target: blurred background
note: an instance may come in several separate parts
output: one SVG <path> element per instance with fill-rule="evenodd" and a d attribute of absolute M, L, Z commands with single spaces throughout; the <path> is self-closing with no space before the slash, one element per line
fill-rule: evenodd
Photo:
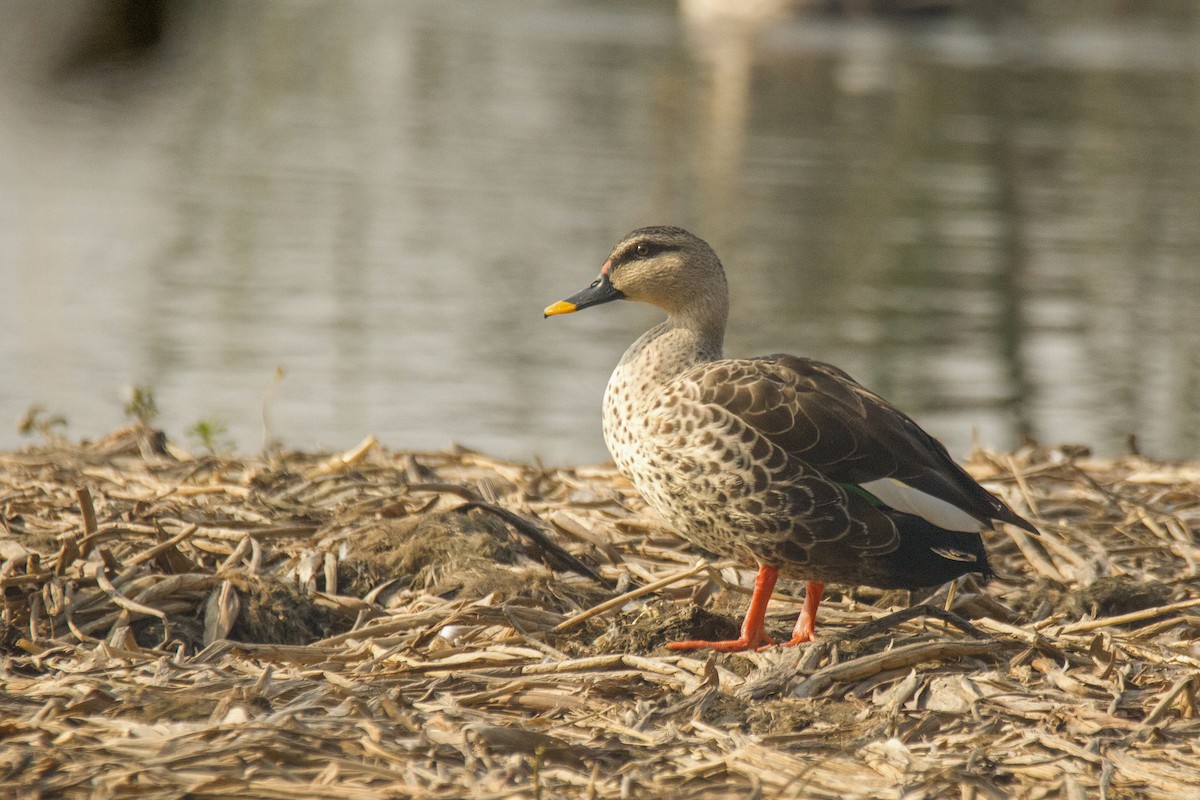
<path fill-rule="evenodd" d="M 24 445 L 16 423 L 35 403 L 72 438 L 99 436 L 122 424 L 130 385 L 153 391 L 167 435 L 183 443 L 198 422 L 218 445 L 256 452 L 267 437 L 293 448 L 348 448 L 370 433 L 392 448 L 440 448 L 453 441 L 497 455 L 563 464 L 604 460 L 599 399 L 623 348 L 659 317 L 654 309 L 624 303 L 543 322 L 541 309 L 590 283 L 612 245 L 631 227 L 677 223 L 710 240 L 725 263 L 734 295 L 727 353 L 792 352 L 831 361 L 904 408 L 962 457 L 974 442 L 1009 450 L 1027 436 L 1117 454 L 1135 445 L 1152 457 L 1185 458 L 1200 452 L 1200 6 L 1189 0 L 936 1 L 613 0 L 0 0 L 0 448 Z"/>

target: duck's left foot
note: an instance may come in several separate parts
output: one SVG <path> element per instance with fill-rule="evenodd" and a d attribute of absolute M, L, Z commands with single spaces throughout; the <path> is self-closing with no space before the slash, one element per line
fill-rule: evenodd
<path fill-rule="evenodd" d="M 814 637 L 812 629 L 805 634 L 798 632 L 794 632 L 792 637 L 787 641 L 778 643 L 778 646 L 785 647 L 791 647 L 813 641 Z M 759 652 L 765 651 L 776 644 L 774 643 L 757 648 Z"/>
<path fill-rule="evenodd" d="M 794 646 L 812 641 L 815 634 L 816 616 L 819 605 L 823 595 L 824 583 L 809 581 L 806 586 L 805 602 L 801 613 L 798 617 L 791 639 L 783 643 L 784 647 Z"/>

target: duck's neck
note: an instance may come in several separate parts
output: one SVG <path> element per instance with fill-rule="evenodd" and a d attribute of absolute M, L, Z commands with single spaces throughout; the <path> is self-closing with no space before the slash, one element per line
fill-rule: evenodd
<path fill-rule="evenodd" d="M 617 367 L 617 371 L 630 371 L 638 376 L 639 383 L 647 381 L 654 385 L 664 383 L 697 364 L 722 358 L 725 315 L 721 314 L 718 319 L 697 320 L 682 314 L 670 314 L 667 320 L 646 332 L 628 348 Z"/>

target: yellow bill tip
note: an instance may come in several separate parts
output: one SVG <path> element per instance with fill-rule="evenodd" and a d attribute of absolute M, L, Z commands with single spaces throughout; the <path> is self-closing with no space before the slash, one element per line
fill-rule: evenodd
<path fill-rule="evenodd" d="M 544 317 L 548 317 L 553 315 L 566 314 L 575 312 L 577 308 L 575 304 L 565 301 L 559 301 L 547 307 L 544 311 Z"/>

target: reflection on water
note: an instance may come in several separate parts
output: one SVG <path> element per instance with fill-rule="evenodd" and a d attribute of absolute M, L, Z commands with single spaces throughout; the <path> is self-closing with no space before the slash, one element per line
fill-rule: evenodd
<path fill-rule="evenodd" d="M 202 418 L 224 422 L 241 449 L 260 446 L 263 403 L 278 365 L 287 371 L 269 406 L 270 434 L 292 447 L 348 447 L 370 432 L 392 447 L 440 447 L 452 440 L 500 454 L 568 462 L 603 459 L 598 401 L 609 372 L 627 343 L 657 316 L 629 303 L 543 323 L 539 310 L 591 280 L 612 243 L 633 226 L 680 223 L 711 240 L 728 267 L 733 294 L 730 353 L 796 352 L 833 361 L 913 414 L 961 455 L 973 440 L 1009 448 L 1024 434 L 1119 452 L 1131 432 L 1151 455 L 1185 457 L 1200 451 L 1200 17 L 1187 3 L 1120 13 L 1039 3 L 1025 13 L 966 3 L 936 19 L 835 19 L 796 13 L 792 4 L 762 0 L 734 19 L 720 0 L 637 5 L 602 2 L 290 2 L 169 4 L 158 46 L 101 51 L 81 37 L 98 3 L 0 3 L 0 267 L 8 322 L 0 342 L 0 412 L 12 421 L 35 401 L 68 417 L 72 435 L 97 435 L 120 422 L 123 386 L 152 386 L 171 437 Z M 0 447 L 22 441 L 5 423 Z"/>

